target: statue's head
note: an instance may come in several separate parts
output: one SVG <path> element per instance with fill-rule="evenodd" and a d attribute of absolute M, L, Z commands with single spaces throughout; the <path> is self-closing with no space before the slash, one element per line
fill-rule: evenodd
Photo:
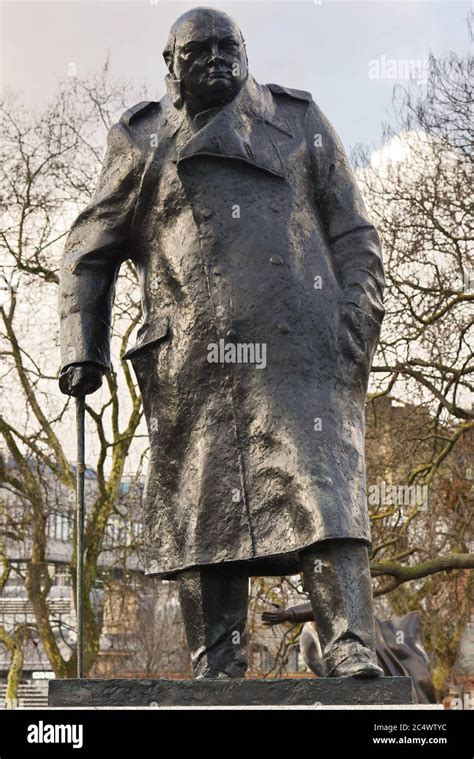
<path fill-rule="evenodd" d="M 163 53 L 169 71 L 168 82 L 175 104 L 179 106 L 184 100 L 193 112 L 197 112 L 223 103 L 232 98 L 244 84 L 248 74 L 248 67 L 244 39 L 238 26 L 228 15 L 215 9 L 204 7 L 197 7 L 181 15 L 175 22 L 171 28 L 167 44 Z"/>

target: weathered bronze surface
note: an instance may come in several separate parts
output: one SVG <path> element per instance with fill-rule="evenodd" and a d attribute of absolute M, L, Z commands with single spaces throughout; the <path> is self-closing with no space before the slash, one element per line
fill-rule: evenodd
<path fill-rule="evenodd" d="M 132 362 L 143 398 L 151 449 L 151 464 L 144 497 L 147 573 L 180 580 L 184 607 L 204 609 L 201 637 L 190 635 L 202 656 L 207 627 L 216 629 L 215 608 L 209 617 L 202 582 L 188 581 L 189 573 L 210 572 L 224 567 L 223 588 L 233 575 L 287 574 L 303 569 L 315 603 L 321 602 L 334 621 L 328 625 L 328 657 L 356 661 L 358 648 L 373 652 L 374 631 L 366 546 L 371 542 L 365 494 L 364 408 L 369 370 L 383 315 L 382 295 L 384 280 L 379 237 L 368 217 L 341 142 L 309 93 L 272 84 L 262 86 L 249 74 L 243 36 L 234 21 L 220 11 L 199 8 L 182 15 L 173 26 L 164 55 L 169 69 L 167 94 L 161 101 L 141 103 L 127 111 L 110 131 L 104 168 L 96 196 L 73 225 L 62 261 L 60 287 L 62 365 L 61 390 L 77 395 L 96 390 L 110 365 L 110 324 L 116 277 L 123 261 L 133 260 L 142 288 L 143 321 L 135 343 L 123 357 Z M 328 565 L 326 597 L 317 601 L 319 576 L 311 569 L 321 550 Z M 214 666 L 195 661 L 201 677 L 215 675 Z M 245 670 L 240 653 L 230 667 L 232 676 Z M 361 608 L 353 631 L 350 622 L 358 613 L 352 599 L 354 588 Z M 247 595 L 241 588 L 235 592 L 243 609 Z M 197 594 L 191 603 L 189 587 Z"/>

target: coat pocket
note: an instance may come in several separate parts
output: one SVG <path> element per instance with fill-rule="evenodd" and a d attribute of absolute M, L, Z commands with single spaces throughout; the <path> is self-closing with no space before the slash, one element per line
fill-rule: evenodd
<path fill-rule="evenodd" d="M 146 322 L 139 330 L 137 334 L 137 339 L 134 345 L 123 354 L 122 359 L 127 360 L 132 359 L 139 355 L 143 352 L 162 341 L 166 340 L 169 336 L 169 317 L 164 316 L 151 323 Z"/>
<path fill-rule="evenodd" d="M 355 304 L 343 303 L 339 325 L 339 344 L 340 358 L 351 363 L 354 368 L 359 370 L 363 375 L 368 374 L 377 342 L 379 337 L 381 325 L 368 313 Z"/>

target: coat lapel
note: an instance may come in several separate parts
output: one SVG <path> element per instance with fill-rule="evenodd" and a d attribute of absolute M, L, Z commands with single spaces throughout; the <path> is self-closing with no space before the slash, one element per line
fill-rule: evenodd
<path fill-rule="evenodd" d="M 261 87 L 250 75 L 247 82 L 235 98 L 227 105 L 221 108 L 200 128 L 200 124 L 211 115 L 207 112 L 198 115 L 191 127 L 188 115 L 183 117 L 180 129 L 187 123 L 186 139 L 178 153 L 178 163 L 199 155 L 205 155 L 245 162 L 284 179 L 284 166 L 276 144 L 271 135 L 268 124 L 284 132 L 289 136 L 293 136 L 285 120 L 276 114 L 271 94 L 266 87 Z"/>

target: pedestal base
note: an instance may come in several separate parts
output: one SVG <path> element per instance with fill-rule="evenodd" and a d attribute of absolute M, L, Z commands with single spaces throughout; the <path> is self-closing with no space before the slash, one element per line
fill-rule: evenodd
<path fill-rule="evenodd" d="M 414 703 L 414 695 L 411 677 L 383 677 L 365 680 L 353 678 L 310 678 L 202 680 L 138 680 L 118 679 L 102 680 L 86 679 L 50 680 L 49 685 L 49 707 L 159 707 L 181 706 L 185 707 L 208 706 L 270 706 L 352 705 L 405 705 Z"/>

